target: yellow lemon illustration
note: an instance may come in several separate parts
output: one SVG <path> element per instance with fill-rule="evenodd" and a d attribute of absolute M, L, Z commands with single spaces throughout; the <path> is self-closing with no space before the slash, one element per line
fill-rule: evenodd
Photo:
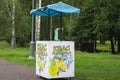
<path fill-rule="evenodd" d="M 43 72 L 44 67 L 43 60 L 41 59 L 40 58 L 39 63 L 40 68 Z"/>
<path fill-rule="evenodd" d="M 65 72 L 67 68 L 66 64 L 62 64 L 61 69 L 61 70 Z"/>
<path fill-rule="evenodd" d="M 55 60 L 52 59 L 51 62 L 49 69 L 49 74 L 52 76 L 56 76 L 58 72 L 58 66 L 56 64 Z"/>
<path fill-rule="evenodd" d="M 63 63 L 62 59 L 61 61 L 60 59 L 58 62 L 58 69 L 60 69 Z"/>
<path fill-rule="evenodd" d="M 66 71 L 67 67 L 65 63 L 64 64 L 62 60 L 59 60 L 58 63 L 58 69 L 64 71 Z"/>

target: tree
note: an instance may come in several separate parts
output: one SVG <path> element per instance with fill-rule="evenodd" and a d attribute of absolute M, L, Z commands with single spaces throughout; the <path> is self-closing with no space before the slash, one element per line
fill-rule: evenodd
<path fill-rule="evenodd" d="M 27 0 L 21 1 L 23 0 L 18 0 L 16 3 L 17 7 L 16 5 L 16 17 L 15 15 L 16 19 L 16 39 L 17 45 L 24 47 L 25 46 L 29 43 L 31 35 L 31 26 L 30 28 L 31 24 L 31 15 L 29 13 L 31 9 L 31 1 Z"/>
<path fill-rule="evenodd" d="M 2 14 L 0 14 L 0 16 L 3 18 L 1 20 L 3 19 L 4 20 L 4 23 L 1 25 L 2 28 L 1 29 L 2 30 L 1 33 L 2 35 L 1 35 L 4 40 L 7 40 L 9 43 L 11 38 L 11 34 L 14 34 L 15 32 L 13 31 L 14 29 L 11 27 L 13 23 L 14 24 L 14 18 L 13 15 L 14 15 L 15 7 L 14 6 L 15 6 L 15 4 L 14 1 L 9 1 L 9 0 L 3 1 L 1 5 L 1 8 L 2 9 L 1 12 Z M 13 45 L 10 46 L 13 48 L 15 47 L 15 44 L 14 43 L 15 43 L 15 38 L 14 41 L 11 41 L 11 42 L 13 42 Z M 5 4 L 3 5 L 3 4 Z M 12 39 L 13 40 L 13 38 Z M 13 22 L 12 21 L 13 21 Z M 12 22 L 12 23 L 11 22 Z M 3 27 L 2 26 L 3 26 Z"/>
<path fill-rule="evenodd" d="M 36 16 L 36 27 L 35 31 L 36 29 L 35 34 L 35 40 L 40 40 L 40 31 L 41 21 L 41 17 L 40 16 Z M 41 8 L 42 2 L 42 0 L 36 0 L 36 6 L 37 8 Z"/>
<path fill-rule="evenodd" d="M 11 48 L 15 48 L 16 46 L 16 40 L 15 33 L 16 35 L 15 30 L 15 9 L 16 5 L 15 4 L 15 0 L 13 0 L 12 13 L 12 33 L 11 44 Z"/>
<path fill-rule="evenodd" d="M 93 40 L 92 37 L 96 34 L 97 36 L 101 34 L 103 34 L 109 36 L 109 40 L 111 41 L 111 50 L 113 54 L 115 53 L 114 46 L 114 42 L 113 38 L 119 33 L 116 32 L 120 32 L 117 30 L 119 30 L 119 26 L 115 25 L 118 23 L 119 19 L 119 8 L 116 7 L 119 5 L 119 4 L 117 0 L 92 0 L 88 1 L 90 0 L 84 0 L 86 1 L 82 4 L 80 18 L 79 16 L 79 21 L 76 27 L 75 28 L 75 32 L 73 32 L 74 37 L 76 35 L 78 36 L 73 38 L 76 40 L 77 44 L 82 42 L 83 41 L 89 41 Z"/>
<path fill-rule="evenodd" d="M 114 36 L 115 38 L 117 34 L 117 30 L 118 30 L 120 26 L 119 27 L 116 25 L 118 21 L 119 17 L 119 10 L 117 8 L 118 4 L 119 5 L 117 0 L 111 0 L 107 3 L 109 3 L 108 7 L 109 11 L 108 16 L 109 26 L 108 31 L 109 29 L 109 35 L 111 43 L 111 49 L 113 54 L 116 54 L 114 48 Z"/>
<path fill-rule="evenodd" d="M 86 1 L 83 5 L 82 3 L 83 7 L 81 7 L 81 11 L 78 23 L 76 27 L 75 28 L 75 32 L 73 33 L 74 37 L 76 35 L 75 39 L 76 41 L 76 42 L 80 43 L 84 41 L 87 41 L 88 42 L 92 36 L 93 34 L 94 28 L 93 24 L 94 18 L 94 7 L 93 9 L 94 6 L 92 0 L 88 1 L 90 0 L 87 1 L 87 0 Z"/>
<path fill-rule="evenodd" d="M 0 29 L 0 40 L 5 40 L 5 39 L 10 42 L 8 39 L 8 37 L 10 38 L 11 34 L 10 36 L 11 32 L 11 26 L 10 22 L 11 18 L 11 12 L 7 11 L 9 10 L 9 3 L 8 5 L 7 0 L 2 0 L 0 4 L 0 24 L 1 22 Z M 9 34 L 10 35 L 8 35 L 8 34 Z"/>

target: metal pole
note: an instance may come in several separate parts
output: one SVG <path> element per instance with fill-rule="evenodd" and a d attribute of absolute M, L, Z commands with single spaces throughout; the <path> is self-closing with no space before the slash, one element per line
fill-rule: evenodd
<path fill-rule="evenodd" d="M 60 41 L 62 41 L 62 35 L 63 37 L 62 31 L 63 27 L 62 29 L 62 13 L 61 11 L 60 20 L 60 34 L 59 38 L 60 36 Z"/>
<path fill-rule="evenodd" d="M 34 58 L 34 54 L 35 44 L 35 38 L 34 40 L 35 36 L 35 17 L 36 16 L 32 15 L 32 30 L 31 37 L 30 48 L 30 52 L 29 59 L 33 59 Z M 32 8 L 33 10 L 35 6 L 34 3 L 35 5 L 35 0 L 32 0 Z"/>
<path fill-rule="evenodd" d="M 53 37 L 52 34 L 53 36 L 52 32 L 53 28 L 52 21 L 52 15 L 50 18 L 50 24 L 49 22 L 50 26 L 50 39 L 51 41 Z"/>
<path fill-rule="evenodd" d="M 48 32 L 49 38 L 47 35 L 47 40 L 51 40 L 51 38 L 49 37 L 51 37 L 50 33 L 51 29 L 50 20 L 50 14 L 48 17 Z M 50 12 L 50 11 L 49 10 L 49 12 Z"/>

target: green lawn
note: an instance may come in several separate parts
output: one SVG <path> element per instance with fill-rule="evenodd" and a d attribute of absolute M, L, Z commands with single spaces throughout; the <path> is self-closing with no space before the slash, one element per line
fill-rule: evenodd
<path fill-rule="evenodd" d="M 102 43 L 101 45 L 99 41 L 97 41 L 97 50 L 108 51 L 109 51 L 110 53 L 111 49 L 110 41 L 106 41 L 104 45 Z M 117 51 L 117 42 L 114 46 L 116 53 Z"/>
<path fill-rule="evenodd" d="M 15 62 L 18 63 L 25 65 L 26 65 L 30 66 L 35 67 L 35 59 L 31 60 L 28 59 L 29 55 L 30 52 L 28 51 L 30 51 L 29 48 L 14 48 L 16 49 L 10 48 L 10 45 L 5 42 L 0 42 L 0 58 L 5 59 L 9 61 Z"/>
<path fill-rule="evenodd" d="M 120 80 L 120 55 L 113 55 L 110 53 L 91 53 L 76 51 L 75 54 L 75 76 L 78 77 L 84 78 L 90 80 Z M 35 59 L 31 60 L 28 59 L 29 53 L 29 48 L 16 48 L 14 49 L 10 48 L 10 46 L 5 42 L 0 42 L 0 59 L 6 59 L 6 60 L 18 63 L 24 65 L 35 67 Z"/>
<path fill-rule="evenodd" d="M 109 53 L 85 53 L 77 51 L 76 50 L 75 58 L 76 56 L 75 61 L 76 61 L 75 66 L 75 75 L 78 77 L 86 78 L 92 80 L 120 80 L 120 55 L 113 55 Z"/>

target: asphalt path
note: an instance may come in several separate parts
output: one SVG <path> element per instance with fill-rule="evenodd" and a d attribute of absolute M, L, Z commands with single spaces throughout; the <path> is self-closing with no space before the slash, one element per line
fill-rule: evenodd
<path fill-rule="evenodd" d="M 10 62 L 3 60 L 0 59 L 0 80 L 40 80 L 40 78 L 39 77 L 35 75 L 35 68 L 24 66 L 16 63 Z"/>
<path fill-rule="evenodd" d="M 0 80 L 48 80 L 44 78 L 42 78 L 40 77 L 35 74 L 35 68 L 33 67 L 23 66 L 23 65 L 11 62 L 9 62 L 5 60 L 0 59 Z M 50 79 L 53 80 L 84 80 L 86 79 L 74 78 L 70 78 L 72 79 L 68 78 L 66 79 L 60 78 L 62 79 Z"/>

